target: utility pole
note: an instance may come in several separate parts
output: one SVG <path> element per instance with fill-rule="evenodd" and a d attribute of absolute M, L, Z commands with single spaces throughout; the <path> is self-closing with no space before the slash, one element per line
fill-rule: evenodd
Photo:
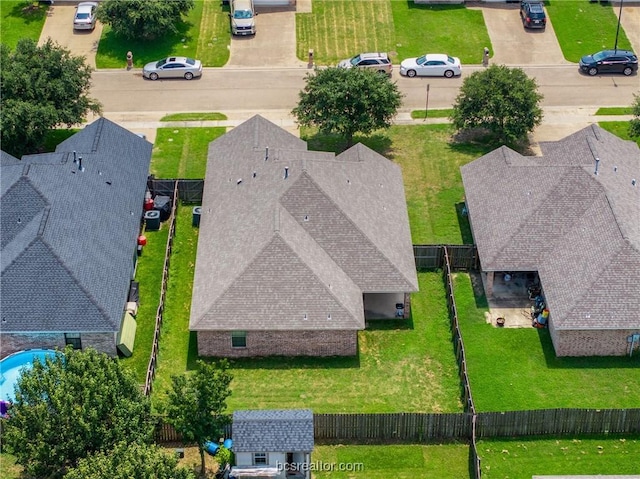
<path fill-rule="evenodd" d="M 619 18 L 618 19 L 615 41 L 614 51 L 617 52 L 618 40 L 619 32 L 620 28 L 622 11 L 623 5 L 623 0 L 620 0 Z"/>

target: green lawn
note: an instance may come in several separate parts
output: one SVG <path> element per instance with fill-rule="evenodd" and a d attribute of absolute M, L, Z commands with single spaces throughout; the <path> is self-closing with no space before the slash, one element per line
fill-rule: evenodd
<path fill-rule="evenodd" d="M 632 107 L 601 107 L 596 111 L 595 115 L 632 115 L 633 111 Z"/>
<path fill-rule="evenodd" d="M 204 178 L 206 170 L 206 163 L 209 143 L 226 132 L 226 128 L 222 127 L 194 128 L 158 128 L 155 141 L 150 171 L 158 178 L 183 178 L 200 179 Z"/>
<path fill-rule="evenodd" d="M 605 438 L 592 437 L 572 438 L 561 437 L 557 438 L 546 438 L 491 440 L 481 440 L 478 444 L 478 450 L 481 457 L 482 479 L 529 479 L 534 475 L 615 475 L 630 475 L 638 473 L 638 457 L 640 457 L 640 435 L 621 436 L 613 435 Z"/>
<path fill-rule="evenodd" d="M 493 50 L 481 11 L 468 9 L 463 5 L 422 5 L 416 4 L 412 1 L 400 1 L 390 0 L 395 28 L 395 48 L 400 59 L 418 56 L 430 52 L 443 52 L 460 58 L 462 64 L 478 64 L 481 60 L 478 53 L 486 46 Z"/>
<path fill-rule="evenodd" d="M 173 54 L 197 58 L 201 60 L 204 66 L 222 66 L 228 61 L 229 55 L 228 45 L 230 41 L 229 22 L 227 13 L 229 8 L 223 5 L 217 0 L 197 0 L 195 6 L 178 26 L 179 33 L 164 36 L 152 41 L 129 40 L 114 35 L 109 26 L 105 26 L 100 41 L 96 57 L 97 68 L 123 68 L 126 64 L 126 51 L 132 51 L 134 58 L 134 65 L 140 68 L 145 64 Z"/>
<path fill-rule="evenodd" d="M 384 446 L 348 445 L 316 446 L 311 457 L 312 464 L 325 471 L 313 472 L 313 479 L 385 479 L 393 477 L 399 479 L 457 479 L 469 477 L 468 466 L 468 459 L 469 449 L 467 445 L 454 443 L 438 445 L 388 445 Z"/>
<path fill-rule="evenodd" d="M 21 0 L 2 0 L 0 3 L 0 22 L 1 42 L 13 49 L 17 44 L 19 39 L 24 38 L 30 38 L 37 42 L 40 36 L 47 15 L 48 5 L 37 5 L 32 2 Z"/>
<path fill-rule="evenodd" d="M 483 295 L 475 298 L 469 275 L 462 273 L 455 275 L 455 296 L 467 357 L 472 394 L 478 411 L 498 411 L 555 408 L 640 408 L 640 354 L 633 357 L 610 357 L 556 358 L 548 330 L 529 328 L 496 328 L 485 322 L 486 301 Z"/>
<path fill-rule="evenodd" d="M 598 122 L 598 125 L 604 129 L 618 136 L 623 139 L 628 140 L 635 141 L 640 148 L 640 137 L 635 138 L 635 140 L 629 135 L 629 122 L 625 121 L 610 121 L 608 122 Z"/>
<path fill-rule="evenodd" d="M 594 53 L 603 49 L 614 48 L 615 38 L 618 19 L 618 7 L 609 3 L 603 4 L 599 2 L 591 3 L 585 0 L 547 0 L 546 8 L 565 58 L 569 61 L 577 63 L 583 55 Z M 618 42 L 618 49 L 630 49 L 631 45 L 622 27 L 621 26 Z"/>
<path fill-rule="evenodd" d="M 190 113 L 181 113 L 169 114 L 164 116 L 159 120 L 164 122 L 175 121 L 220 121 L 227 120 L 227 116 L 221 113 L 215 112 L 194 112 Z"/>
<path fill-rule="evenodd" d="M 452 114 L 454 110 L 452 109 L 435 109 L 433 110 L 413 110 L 411 113 L 411 118 L 416 119 L 424 119 L 425 117 L 430 118 L 441 118 L 448 119 Z"/>
<path fill-rule="evenodd" d="M 480 11 L 467 9 L 462 6 L 436 6 L 416 5 L 412 1 L 374 0 L 367 1 L 313 0 L 313 13 L 296 14 L 297 42 L 297 56 L 303 61 L 307 60 L 308 50 L 313 48 L 316 63 L 329 66 L 363 51 L 387 51 L 395 64 L 406 57 L 419 56 L 429 51 L 443 51 L 459 57 L 463 63 L 478 63 L 477 52 L 490 45 L 489 37 Z"/>

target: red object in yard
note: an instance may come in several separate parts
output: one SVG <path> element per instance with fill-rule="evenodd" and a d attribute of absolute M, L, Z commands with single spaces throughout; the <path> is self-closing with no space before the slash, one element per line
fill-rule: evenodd
<path fill-rule="evenodd" d="M 138 245 L 143 246 L 144 246 L 147 244 L 147 240 L 146 236 L 142 235 L 141 234 L 138 238 Z"/>
<path fill-rule="evenodd" d="M 149 211 L 153 209 L 154 207 L 154 200 L 151 198 L 146 198 L 144 202 L 144 211 Z"/>

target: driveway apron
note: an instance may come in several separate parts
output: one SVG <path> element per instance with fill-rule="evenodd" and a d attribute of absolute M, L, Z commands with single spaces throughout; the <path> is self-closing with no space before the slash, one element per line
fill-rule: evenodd
<path fill-rule="evenodd" d="M 92 68 L 96 68 L 95 57 L 102 30 L 102 26 L 98 21 L 94 30 L 73 30 L 73 22 L 75 11 L 75 6 L 71 5 L 56 5 L 50 7 L 39 40 L 39 45 L 43 44 L 49 38 L 71 51 L 73 55 L 86 57 L 87 62 Z M 127 60 L 123 59 L 123 65 Z"/>
<path fill-rule="evenodd" d="M 636 54 L 640 54 L 640 4 L 637 4 L 629 6 L 624 5 L 622 9 L 621 24 L 627 36 L 631 43 L 633 49 Z M 617 18 L 620 11 L 619 4 L 613 4 L 612 7 Z"/>
<path fill-rule="evenodd" d="M 520 18 L 518 5 L 508 4 L 485 4 L 481 7 L 470 7 L 482 11 L 485 23 L 491 40 L 493 51 L 490 52 L 490 62 L 499 64 L 512 65 L 544 65 L 571 64 L 565 60 L 554 31 L 551 19 L 547 15 L 547 24 L 545 29 L 525 29 Z M 481 63 L 483 53 L 479 50 L 477 64 Z"/>

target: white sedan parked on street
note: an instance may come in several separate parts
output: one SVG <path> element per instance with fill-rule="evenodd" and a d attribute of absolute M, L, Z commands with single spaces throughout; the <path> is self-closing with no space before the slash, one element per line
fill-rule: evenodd
<path fill-rule="evenodd" d="M 400 69 L 400 74 L 410 77 L 421 76 L 443 76 L 449 78 L 461 75 L 461 64 L 459 58 L 450 56 L 445 54 L 427 54 L 420 57 L 406 59 L 401 62 Z"/>
<path fill-rule="evenodd" d="M 201 61 L 186 57 L 179 57 L 168 57 L 158 61 L 147 63 L 143 68 L 143 77 L 148 78 L 151 80 L 156 80 L 160 78 L 182 78 L 189 80 L 202 75 L 202 66 Z"/>

